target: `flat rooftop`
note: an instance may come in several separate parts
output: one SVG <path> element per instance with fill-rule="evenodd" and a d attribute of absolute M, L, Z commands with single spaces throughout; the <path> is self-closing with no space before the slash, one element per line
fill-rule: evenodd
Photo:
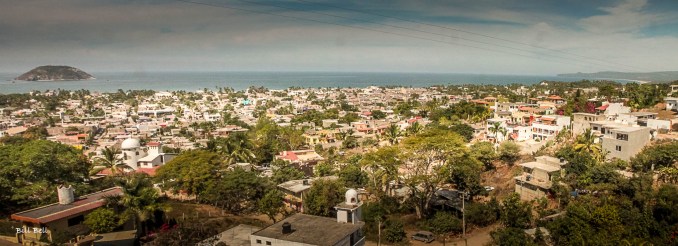
<path fill-rule="evenodd" d="M 538 162 L 529 162 L 525 163 L 519 164 L 521 166 L 532 169 L 538 169 L 543 170 L 547 172 L 553 172 L 561 170 L 561 168 L 546 164 Z"/>
<path fill-rule="evenodd" d="M 252 235 L 268 238 L 300 243 L 315 245 L 332 246 L 361 228 L 363 224 L 357 224 L 341 223 L 337 222 L 335 218 L 322 217 L 304 214 L 296 214 L 263 229 L 253 233 Z M 291 223 L 292 232 L 287 234 L 282 234 L 282 224 L 286 222 Z"/>
<path fill-rule="evenodd" d="M 65 204 L 55 203 L 41 207 L 17 213 L 11 215 L 11 219 L 21 221 L 44 224 L 84 212 L 93 210 L 102 206 L 105 204 L 105 197 L 121 195 L 123 190 L 119 187 L 115 187 L 107 189 L 76 198 L 74 202 L 70 204 Z"/>

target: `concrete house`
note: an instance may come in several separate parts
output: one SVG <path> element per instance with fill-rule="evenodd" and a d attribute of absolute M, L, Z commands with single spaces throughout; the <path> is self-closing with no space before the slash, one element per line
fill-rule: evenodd
<path fill-rule="evenodd" d="M 572 132 L 574 135 L 578 135 L 583 133 L 587 129 L 591 128 L 591 123 L 593 122 L 600 121 L 604 121 L 607 117 L 603 114 L 581 113 L 573 113 L 572 126 Z"/>
<path fill-rule="evenodd" d="M 86 235 L 90 230 L 83 224 L 85 216 L 94 210 L 105 205 L 105 197 L 121 195 L 123 191 L 118 187 L 114 187 L 80 197 L 76 198 L 74 196 L 72 187 L 59 186 L 58 193 L 59 202 L 41 207 L 17 213 L 11 215 L 11 219 L 23 222 L 19 239 L 23 245 L 49 245 L 43 242 L 52 242 L 54 233 L 63 233 L 73 235 Z"/>
<path fill-rule="evenodd" d="M 568 163 L 555 157 L 545 156 L 538 156 L 534 162 L 530 162 L 519 164 L 523 168 L 523 172 L 521 175 L 514 177 L 515 182 L 515 192 L 519 194 L 522 200 L 530 201 L 531 200 L 544 197 L 548 194 L 552 186 L 553 178 L 556 175 L 562 175 L 562 169 Z"/>
<path fill-rule="evenodd" d="M 607 158 L 611 159 L 615 158 L 628 161 L 634 156 L 641 151 L 643 147 L 649 143 L 651 139 L 651 129 L 647 127 L 632 126 L 630 127 L 622 127 L 609 129 L 602 135 L 602 146 L 603 150 L 608 152 Z"/>
<path fill-rule="evenodd" d="M 250 235 L 250 244 L 253 246 L 286 246 L 290 245 L 311 246 L 363 246 L 365 243 L 365 237 L 362 232 L 363 224 L 361 216 L 361 211 L 362 201 L 358 200 L 358 192 L 353 189 L 349 189 L 345 194 L 345 201 L 335 207 L 337 211 L 337 218 L 335 219 L 298 213 L 270 226 L 255 232 Z"/>

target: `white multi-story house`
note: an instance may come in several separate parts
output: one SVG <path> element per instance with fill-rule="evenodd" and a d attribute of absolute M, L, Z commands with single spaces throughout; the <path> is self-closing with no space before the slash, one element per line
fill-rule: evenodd
<path fill-rule="evenodd" d="M 544 140 L 549 138 L 554 137 L 564 129 L 569 127 L 571 122 L 571 118 L 567 116 L 553 115 L 549 115 L 547 116 L 543 116 L 538 119 L 538 121 L 532 123 L 532 135 L 533 139 Z"/>

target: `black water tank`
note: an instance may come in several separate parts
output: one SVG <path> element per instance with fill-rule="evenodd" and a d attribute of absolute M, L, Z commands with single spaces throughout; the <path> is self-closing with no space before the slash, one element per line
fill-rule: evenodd
<path fill-rule="evenodd" d="M 287 234 L 292 232 L 292 227 L 290 223 L 288 222 L 284 222 L 282 225 L 282 232 L 283 234 Z"/>

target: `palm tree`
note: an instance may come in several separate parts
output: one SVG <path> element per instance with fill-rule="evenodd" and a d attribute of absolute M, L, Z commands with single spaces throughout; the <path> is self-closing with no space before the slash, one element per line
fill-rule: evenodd
<path fill-rule="evenodd" d="M 501 133 L 501 141 L 505 140 L 507 138 L 508 130 L 506 128 L 502 127 L 497 131 L 500 133 Z"/>
<path fill-rule="evenodd" d="M 231 164 L 239 162 L 248 162 L 252 161 L 255 157 L 252 151 L 253 145 L 249 138 L 244 134 L 240 133 L 236 133 L 228 137 L 227 146 L 228 144 L 230 153 L 228 153 L 228 159 Z"/>
<path fill-rule="evenodd" d="M 577 137 L 573 147 L 575 151 L 584 151 L 590 153 L 597 161 L 601 161 L 604 156 L 601 145 L 594 142 L 596 137 L 590 128 L 583 133 Z"/>
<path fill-rule="evenodd" d="M 402 136 L 401 135 L 400 129 L 397 125 L 393 124 L 391 124 L 386 130 L 385 134 L 388 140 L 391 145 L 394 145 L 398 143 L 398 137 Z"/>
<path fill-rule="evenodd" d="M 119 180 L 115 183 L 122 189 L 122 194 L 118 196 L 105 197 L 108 204 L 119 207 L 123 212 L 123 217 L 134 219 L 136 227 L 142 229 L 142 235 L 145 234 L 146 229 L 146 224 L 149 220 L 153 220 L 156 212 L 169 210 L 170 209 L 159 201 L 159 195 L 157 191 L 153 186 L 151 181 L 146 174 L 137 174 L 126 177 L 128 178 Z"/>
<path fill-rule="evenodd" d="M 111 175 L 115 175 L 125 167 L 125 164 L 122 163 L 122 158 L 118 155 L 121 154 L 120 149 L 113 147 L 109 148 L 107 147 L 102 150 L 102 157 L 98 157 L 94 160 L 96 165 L 91 171 L 91 175 L 97 174 L 101 171 L 106 169 L 110 169 Z"/>
<path fill-rule="evenodd" d="M 493 135 L 498 142 L 497 132 L 498 133 L 501 127 L 501 122 L 494 122 L 493 125 L 488 128 L 488 131 L 493 134 Z"/>
<path fill-rule="evenodd" d="M 415 121 L 407 130 L 408 135 L 415 135 L 423 130 L 423 126 L 417 121 Z"/>

